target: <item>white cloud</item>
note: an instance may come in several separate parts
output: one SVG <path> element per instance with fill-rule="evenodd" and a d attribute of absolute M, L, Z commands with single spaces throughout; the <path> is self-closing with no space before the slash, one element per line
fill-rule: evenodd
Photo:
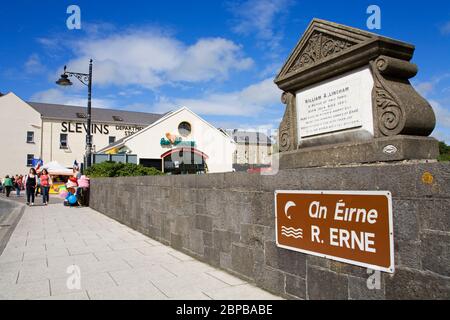
<path fill-rule="evenodd" d="M 25 72 L 31 74 L 36 74 L 44 72 L 46 69 L 42 63 L 38 54 L 32 54 L 24 64 Z"/>
<path fill-rule="evenodd" d="M 444 73 L 434 77 L 430 80 L 421 82 L 414 82 L 414 86 L 419 93 L 425 97 L 427 97 L 437 89 L 439 90 L 439 88 L 442 82 L 443 82 L 450 77 L 450 73 Z M 446 89 L 441 90 L 444 92 L 445 90 Z"/>
<path fill-rule="evenodd" d="M 55 38 L 41 37 L 43 38 L 38 38 L 36 39 L 37 43 L 38 43 L 43 46 L 47 48 L 57 48 L 55 47 L 59 46 L 59 39 Z"/>
<path fill-rule="evenodd" d="M 79 57 L 67 63 L 70 69 L 85 72 L 90 58 L 94 59 L 94 80 L 96 85 L 115 85 L 120 86 L 135 85 L 146 88 L 154 89 L 166 84 L 181 82 L 195 83 L 228 79 L 230 72 L 248 69 L 252 66 L 253 60 L 245 56 L 240 46 L 229 40 L 221 38 L 204 38 L 191 45 L 186 44 L 171 36 L 162 34 L 156 31 L 131 30 L 124 33 L 100 38 L 87 38 L 74 42 L 75 54 Z"/>
<path fill-rule="evenodd" d="M 34 94 L 29 101 L 36 102 L 67 105 L 80 106 L 87 106 L 87 99 L 86 95 L 80 95 L 66 92 L 62 89 L 51 89 L 39 92 Z M 118 108 L 113 100 L 105 99 L 95 99 L 95 97 L 92 101 L 92 107 L 101 108 Z"/>
<path fill-rule="evenodd" d="M 126 90 L 119 91 L 118 94 L 119 96 L 124 97 L 129 97 L 143 94 L 143 91 L 136 89 L 124 89 Z"/>
<path fill-rule="evenodd" d="M 431 82 L 422 82 L 417 84 L 416 83 L 415 87 L 418 92 L 425 97 L 429 95 L 434 89 L 435 83 Z"/>
<path fill-rule="evenodd" d="M 450 110 L 442 106 L 438 101 L 434 100 L 429 101 L 433 108 L 436 115 L 437 121 L 437 126 L 445 128 L 450 128 Z"/>
<path fill-rule="evenodd" d="M 188 107 L 195 112 L 202 115 L 240 116 L 256 116 L 262 113 L 267 108 L 276 104 L 281 104 L 280 100 L 281 92 L 276 86 L 271 78 L 249 86 L 240 91 L 225 93 L 213 93 L 197 99 L 185 99 L 181 98 L 171 99 L 164 97 L 154 106 L 154 111 L 159 112 L 166 112 L 182 106 Z"/>
<path fill-rule="evenodd" d="M 212 38 L 210 39 L 201 39 L 194 45 L 189 47 L 184 54 L 181 63 L 173 73 L 168 77 L 174 80 L 178 80 L 191 82 L 195 82 L 211 80 L 217 77 L 222 78 L 228 77 L 229 69 L 244 70 L 252 66 L 253 62 L 251 58 L 240 58 L 240 54 L 241 48 L 231 41 L 221 38 Z"/>
<path fill-rule="evenodd" d="M 279 48 L 282 35 L 278 30 L 280 27 L 278 23 L 277 18 L 280 14 L 285 13 L 291 2 L 290 0 L 247 0 L 232 6 L 232 11 L 237 18 L 236 25 L 232 28 L 236 33 L 246 35 L 255 35 L 258 40 L 260 40 L 260 44 L 273 50 L 275 50 Z"/>

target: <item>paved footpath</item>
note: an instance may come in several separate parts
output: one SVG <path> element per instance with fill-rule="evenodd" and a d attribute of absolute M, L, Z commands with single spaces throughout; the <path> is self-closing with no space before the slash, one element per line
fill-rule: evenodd
<path fill-rule="evenodd" d="M 281 299 L 239 279 L 161 244 L 89 208 L 67 208 L 58 203 L 45 207 L 27 207 L 22 218 L 17 226 L 0 258 L 0 299 L 89 299 L 93 300 L 114 299 L 187 299 L 191 300 L 224 299 L 265 299 Z M 77 268 L 69 269 L 73 264 L 80 269 L 80 277 L 77 277 Z M 81 287 L 76 289 L 78 283 Z"/>
<path fill-rule="evenodd" d="M 22 191 L 20 195 L 21 196 L 16 196 L 16 192 L 11 192 L 10 198 L 6 198 L 6 194 L 0 193 L 0 200 L 3 199 L 11 201 L 20 202 L 18 203 L 26 204 L 27 199 L 24 191 Z M 64 202 L 64 200 L 60 199 L 58 195 L 53 195 L 53 194 L 49 196 L 49 204 L 59 204 Z M 35 205 L 38 206 L 43 206 L 43 199 L 41 195 L 40 195 L 36 197 L 35 198 Z"/>

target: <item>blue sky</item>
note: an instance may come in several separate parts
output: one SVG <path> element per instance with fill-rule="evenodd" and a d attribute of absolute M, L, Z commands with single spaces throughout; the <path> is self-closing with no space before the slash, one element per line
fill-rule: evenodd
<path fill-rule="evenodd" d="M 438 126 L 433 136 L 450 143 L 450 2 L 446 0 L 414 1 L 375 1 L 355 0 L 337 1 L 253 0 L 115 1 L 66 1 L 60 0 L 18 1 L 3 2 L 0 13 L 0 92 L 12 91 L 26 100 L 85 105 L 86 91 L 81 85 L 63 89 L 57 88 L 54 82 L 66 63 L 71 71 L 87 72 L 89 58 L 94 58 L 94 106 L 151 112 L 165 112 L 183 105 L 192 109 L 217 126 L 228 128 L 263 129 L 278 127 L 285 108 L 280 102 L 280 93 L 273 83 L 274 77 L 312 19 L 316 17 L 366 29 L 367 7 L 373 4 L 380 6 L 382 14 L 382 28 L 377 33 L 415 44 L 417 49 L 414 60 L 419 66 L 419 75 L 412 81 L 416 88 L 432 103 L 438 118 Z M 70 30 L 66 27 L 67 7 L 73 3 L 81 7 L 81 30 Z"/>

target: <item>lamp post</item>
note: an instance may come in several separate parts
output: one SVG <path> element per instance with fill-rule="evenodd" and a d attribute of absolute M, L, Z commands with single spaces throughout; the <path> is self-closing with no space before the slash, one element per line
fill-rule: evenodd
<path fill-rule="evenodd" d="M 86 168 L 90 168 L 92 163 L 92 146 L 91 123 L 92 119 L 91 112 L 92 88 L 92 77 L 93 61 L 91 58 L 89 66 L 89 74 L 72 72 L 67 71 L 67 66 L 64 67 L 64 72 L 56 83 L 61 86 L 70 86 L 74 84 L 69 80 L 69 77 L 73 77 L 77 78 L 80 82 L 88 87 L 88 92 L 87 115 L 87 124 L 86 147 Z"/>

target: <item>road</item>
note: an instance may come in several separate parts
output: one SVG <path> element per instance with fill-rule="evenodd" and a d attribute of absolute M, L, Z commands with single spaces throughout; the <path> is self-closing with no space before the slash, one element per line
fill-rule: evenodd
<path fill-rule="evenodd" d="M 6 246 L 13 231 L 16 225 L 20 219 L 23 213 L 23 205 L 16 202 L 5 199 L 0 197 L 0 255 L 1 255 Z"/>
<path fill-rule="evenodd" d="M 6 201 L 0 201 L 0 224 L 2 219 L 3 218 L 12 211 L 12 210 L 15 206 L 16 205 L 12 202 Z"/>

